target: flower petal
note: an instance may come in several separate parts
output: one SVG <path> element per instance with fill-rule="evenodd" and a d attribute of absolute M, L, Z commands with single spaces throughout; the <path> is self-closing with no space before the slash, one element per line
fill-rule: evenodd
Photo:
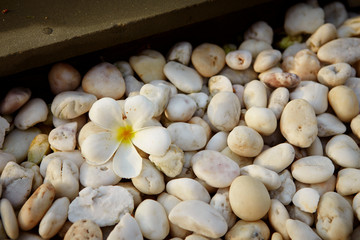
<path fill-rule="evenodd" d="M 137 96 L 133 96 L 126 99 L 124 107 L 124 110 L 128 120 L 129 120 L 135 130 L 141 128 L 144 121 L 145 121 L 152 118 L 155 112 L 155 108 L 153 104 L 149 99 L 144 96 L 140 95 L 135 95 Z"/>
<path fill-rule="evenodd" d="M 120 142 L 116 141 L 110 132 L 103 132 L 99 133 L 96 133 L 89 136 L 83 141 L 81 148 L 81 152 L 84 157 L 89 164 L 98 165 L 103 164 L 109 160 L 113 155 L 119 146 Z"/>
<path fill-rule="evenodd" d="M 105 129 L 110 130 L 116 129 L 117 127 L 122 126 L 124 125 L 123 114 L 123 112 L 120 104 L 115 100 L 111 98 L 106 97 L 98 100 L 93 104 L 89 112 L 89 118 L 97 125 Z"/>
<path fill-rule="evenodd" d="M 141 129 L 137 131 L 132 139 L 133 144 L 140 149 L 146 153 L 161 156 L 159 155 L 164 155 L 168 149 L 171 143 L 171 138 L 167 130 L 163 127 L 155 126 L 151 126 L 153 127 L 148 127 Z"/>
<path fill-rule="evenodd" d="M 116 153 L 113 159 L 113 170 L 119 177 L 124 178 L 131 178 L 135 177 L 139 175 L 142 169 L 142 159 L 141 157 L 135 148 L 131 143 L 122 143 Z"/>

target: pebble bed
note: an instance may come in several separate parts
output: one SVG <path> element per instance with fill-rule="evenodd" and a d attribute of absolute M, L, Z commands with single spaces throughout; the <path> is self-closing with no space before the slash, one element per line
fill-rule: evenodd
<path fill-rule="evenodd" d="M 195 240 L 218 239 L 234 240 L 245 239 L 281 240 L 292 239 L 360 239 L 360 113 L 360 15 L 347 11 L 341 2 L 333 2 L 321 7 L 314 1 L 297 4 L 288 9 L 284 18 L 284 29 L 287 35 L 278 43 L 274 43 L 274 31 L 268 23 L 260 21 L 254 23 L 245 31 L 240 45 L 229 44 L 223 47 L 209 42 L 194 46 L 189 42 L 178 42 L 165 55 L 154 49 L 147 49 L 125 61 L 112 63 L 104 62 L 94 66 L 83 76 L 72 66 L 66 63 L 55 63 L 48 74 L 49 83 L 54 97 L 51 102 L 32 97 L 31 89 L 19 87 L 11 89 L 0 103 L 0 217 L 0 239 L 122 239 L 126 240 L 149 239 Z"/>

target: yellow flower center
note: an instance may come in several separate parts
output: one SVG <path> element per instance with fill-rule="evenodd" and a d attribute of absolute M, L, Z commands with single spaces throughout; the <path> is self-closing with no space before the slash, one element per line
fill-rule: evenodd
<path fill-rule="evenodd" d="M 117 130 L 116 135 L 116 139 L 120 142 L 126 143 L 130 143 L 132 138 L 133 138 L 135 133 L 134 133 L 131 125 L 125 125 L 127 126 L 119 127 Z"/>

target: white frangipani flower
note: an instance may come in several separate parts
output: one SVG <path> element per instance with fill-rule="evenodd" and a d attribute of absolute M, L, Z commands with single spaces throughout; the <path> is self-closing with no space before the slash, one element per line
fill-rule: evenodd
<path fill-rule="evenodd" d="M 153 116 L 155 111 L 153 104 L 150 100 L 143 96 L 137 95 L 126 99 L 124 105 L 117 101 L 111 98 L 104 98 L 100 99 L 93 104 L 89 112 L 89 119 L 104 130 L 103 132 L 95 133 L 87 137 L 83 142 L 81 146 L 81 151 L 86 160 L 89 164 L 98 165 L 103 164 L 113 157 L 113 169 L 116 174 L 123 178 L 132 178 L 138 176 L 142 168 L 142 158 L 137 151 L 135 146 L 148 154 L 157 155 L 164 155 L 168 149 L 171 143 L 171 139 L 167 130 L 159 124 L 159 126 L 154 126 Z"/>

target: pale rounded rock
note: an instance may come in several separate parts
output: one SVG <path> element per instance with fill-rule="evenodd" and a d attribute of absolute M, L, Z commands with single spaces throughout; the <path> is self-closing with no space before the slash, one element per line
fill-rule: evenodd
<path fill-rule="evenodd" d="M 143 238 L 139 225 L 135 219 L 136 218 L 132 217 L 129 213 L 126 213 L 120 220 L 120 222 L 116 225 L 107 238 L 107 240 L 115 240 L 119 239 L 128 240 L 142 240 Z"/>
<path fill-rule="evenodd" d="M 286 105 L 288 103 L 290 94 L 288 89 L 284 87 L 278 87 L 272 92 L 269 98 L 268 104 L 268 108 L 275 114 L 276 119 L 280 119 L 280 117 L 284 108 Z"/>
<path fill-rule="evenodd" d="M 296 74 L 287 72 L 271 72 L 265 73 L 264 71 L 263 75 L 259 76 L 261 82 L 265 83 L 268 87 L 275 88 L 283 87 L 288 88 L 294 88 L 298 86 L 301 81 L 301 79 Z"/>
<path fill-rule="evenodd" d="M 267 136 L 268 136 L 275 132 L 275 131 L 277 127 L 277 120 L 275 115 L 272 110 L 268 109 L 269 108 L 256 107 L 254 106 L 247 110 L 245 114 L 245 121 L 247 126 L 252 128 L 262 135 Z"/>
<path fill-rule="evenodd" d="M 9 200 L 14 208 L 14 209 L 18 209 L 25 203 L 29 196 L 31 192 L 33 179 L 34 179 L 34 172 L 30 169 L 25 168 L 21 166 L 14 162 L 10 161 L 6 165 L 2 173 L 0 178 L 2 185 L 2 198 L 5 198 Z"/>
<path fill-rule="evenodd" d="M 77 122 L 71 122 L 59 126 L 50 131 L 48 139 L 50 144 L 51 148 L 62 151 L 70 151 L 75 150 L 76 144 L 76 142 Z"/>
<path fill-rule="evenodd" d="M 125 76 L 125 87 L 126 85 L 125 92 L 126 96 L 128 96 L 132 93 L 137 92 L 139 92 L 142 87 L 144 84 L 144 83 L 139 81 L 132 75 L 127 75 L 129 76 Z"/>
<path fill-rule="evenodd" d="M 177 146 L 173 144 L 171 144 L 169 148 L 165 154 L 161 156 L 150 155 L 149 158 L 155 165 L 158 169 L 162 171 L 166 176 L 170 177 L 174 177 L 180 174 L 183 167 L 185 161 L 184 156 L 184 152 Z"/>
<path fill-rule="evenodd" d="M 284 28 L 286 33 L 292 36 L 297 35 L 303 33 L 311 34 L 315 32 L 317 28 L 321 26 L 324 22 L 324 12 L 322 8 L 318 7 L 313 7 L 312 5 L 304 3 L 299 3 L 287 9 L 284 22 Z"/>
<path fill-rule="evenodd" d="M 286 228 L 284 228 L 286 221 L 291 218 L 290 217 L 289 213 L 283 204 L 283 203 L 276 199 L 271 199 L 271 205 L 268 214 L 268 216 L 270 224 L 274 230 L 280 233 L 284 240 L 285 239 L 289 239 L 289 236 L 286 230 Z"/>
<path fill-rule="evenodd" d="M 191 61 L 195 68 L 202 76 L 206 77 L 210 77 L 215 75 L 221 71 L 225 64 L 225 52 L 222 48 L 217 45 L 210 43 L 203 43 L 195 48 L 192 53 L 191 57 Z"/>
<path fill-rule="evenodd" d="M 74 67 L 69 64 L 61 62 L 53 65 L 50 70 L 48 75 L 48 79 L 50 87 L 52 93 L 56 95 L 57 94 L 64 91 L 70 91 L 74 90 L 80 85 L 81 81 L 81 76 L 79 72 Z"/>
<path fill-rule="evenodd" d="M 113 172 L 113 162 L 109 161 L 104 164 L 100 165 L 91 165 L 86 162 L 84 162 L 81 166 L 79 170 L 79 179 L 82 186 L 87 187 L 92 187 L 94 188 L 102 186 L 110 185 L 114 185 L 120 182 L 121 178 Z"/>
<path fill-rule="evenodd" d="M 233 212 L 230 205 L 229 194 L 229 188 L 221 188 L 216 191 L 215 195 L 211 198 L 210 205 L 214 207 L 217 211 L 221 213 L 227 223 L 229 229 L 233 227 L 236 221 L 237 217 Z"/>
<path fill-rule="evenodd" d="M 14 120 L 14 124 L 18 129 L 25 130 L 37 124 L 37 123 L 44 122 L 47 118 L 48 113 L 48 109 L 47 105 L 43 99 L 39 98 L 34 98 L 30 100 L 20 109 Z"/>
<path fill-rule="evenodd" d="M 274 232 L 271 236 L 271 240 L 283 240 L 283 239 L 282 235 L 278 232 Z"/>
<path fill-rule="evenodd" d="M 212 150 L 220 152 L 227 147 L 227 144 L 228 132 L 220 131 L 213 135 L 209 140 L 205 148 L 207 150 Z"/>
<path fill-rule="evenodd" d="M 168 126 L 167 129 L 171 137 L 172 143 L 176 145 L 182 149 L 184 151 L 191 151 L 198 150 L 204 147 L 205 147 L 207 139 L 206 132 L 204 128 L 200 125 L 196 124 L 185 123 L 181 122 L 176 122 L 178 123 L 173 123 Z"/>
<path fill-rule="evenodd" d="M 225 240 L 239 239 L 256 239 L 256 238 L 265 240 L 269 239 L 270 235 L 270 230 L 269 228 L 264 221 L 260 220 L 254 221 L 249 222 L 249 221 L 240 220 L 236 222 L 236 223 L 226 234 L 225 236 Z"/>
<path fill-rule="evenodd" d="M 257 78 L 258 74 L 251 68 L 250 67 L 244 70 L 235 70 L 225 66 L 221 72 L 218 74 L 226 76 L 232 83 L 233 84 L 241 84 L 243 85 Z"/>
<path fill-rule="evenodd" d="M 213 96 L 218 93 L 222 91 L 233 92 L 233 89 L 231 81 L 225 76 L 221 75 L 215 75 L 217 76 L 212 76 L 208 81 L 208 86 L 210 94 L 211 95 Z"/>
<path fill-rule="evenodd" d="M 240 170 L 240 174 L 243 175 L 247 175 L 257 179 L 261 181 L 265 186 L 268 190 L 273 190 L 278 189 L 281 185 L 281 181 L 279 176 L 276 172 L 266 168 L 259 165 L 247 165 L 249 166 L 242 167 Z"/>
<path fill-rule="evenodd" d="M 216 151 L 210 150 L 202 150 L 195 154 L 192 158 L 192 167 L 194 172 L 196 176 L 203 180 L 211 186 L 218 188 L 222 188 L 230 186 L 231 182 L 240 174 L 240 169 L 238 165 L 234 161 L 222 154 Z"/>
<path fill-rule="evenodd" d="M 206 141 L 208 142 L 213 133 L 210 124 L 202 118 L 197 116 L 193 116 L 188 122 L 188 123 L 193 124 L 197 124 L 203 127 L 205 131 L 206 137 Z"/>
<path fill-rule="evenodd" d="M 181 202 L 174 207 L 171 211 L 169 215 L 169 220 L 173 223 L 184 229 L 186 229 L 210 238 L 218 238 L 222 236 L 226 233 L 228 227 L 226 222 L 220 213 L 210 205 L 202 201 L 196 200 L 187 200 Z"/>
<path fill-rule="evenodd" d="M 193 234 L 186 236 L 184 240 L 208 240 L 209 238 L 203 236 L 198 234 L 194 234 L 193 232 Z"/>
<path fill-rule="evenodd" d="M 73 223 L 66 233 L 64 237 L 64 240 L 80 240 L 86 238 L 92 240 L 101 240 L 103 239 L 103 235 L 101 229 L 95 222 L 88 219 L 81 219 Z"/>
<path fill-rule="evenodd" d="M 128 76 L 133 76 L 134 74 L 134 72 L 129 63 L 130 62 L 124 61 L 118 61 L 112 64 L 117 67 L 120 71 L 122 75 L 124 78 Z"/>
<path fill-rule="evenodd" d="M 181 63 L 185 65 L 187 65 L 189 64 L 192 52 L 192 46 L 190 42 L 183 41 L 177 43 L 169 50 L 167 58 L 168 61 L 176 61 Z"/>
<path fill-rule="evenodd" d="M 229 147 L 232 151 L 241 156 L 248 157 L 252 157 L 256 156 L 261 152 L 263 145 L 263 140 L 260 134 L 251 128 L 244 126 L 237 126 L 230 132 L 227 141 Z"/>
<path fill-rule="evenodd" d="M 323 113 L 318 115 L 317 116 L 318 132 L 318 136 L 321 137 L 327 137 L 342 134 L 346 131 L 346 126 L 335 116 L 329 113 Z"/>
<path fill-rule="evenodd" d="M 30 98 L 32 93 L 30 89 L 29 88 L 17 87 L 16 87 L 9 90 L 6 95 L 0 103 L 0 113 L 3 115 L 11 114 L 13 113 L 22 107 Z"/>
<path fill-rule="evenodd" d="M 0 214 L 3 227 L 7 236 L 11 239 L 17 239 L 19 235 L 19 228 L 15 212 L 9 200 L 5 198 L 2 198 L 0 202 Z"/>
<path fill-rule="evenodd" d="M 284 50 L 282 54 L 282 59 L 284 60 L 288 58 L 286 57 L 293 57 L 297 54 L 296 53 L 304 49 L 307 49 L 306 43 L 302 43 L 296 42 L 295 43 L 291 45 Z"/>
<path fill-rule="evenodd" d="M 265 50 L 269 50 L 273 49 L 271 45 L 267 42 L 262 40 L 254 39 L 247 39 L 241 43 L 238 49 L 241 50 L 245 50 L 250 52 L 252 56 L 252 59 L 256 59 L 257 55 L 261 52 Z"/>
<path fill-rule="evenodd" d="M 171 121 L 178 122 L 185 122 L 189 120 L 194 114 L 197 108 L 196 102 L 190 97 L 188 95 L 182 94 L 178 94 L 176 95 L 171 97 L 166 107 L 165 112 L 164 112 L 166 117 Z"/>
<path fill-rule="evenodd" d="M 323 182 L 329 179 L 333 174 L 335 169 L 334 165 L 330 159 L 326 157 L 322 156 L 308 156 L 310 157 L 305 157 L 297 160 L 291 165 L 291 169 L 292 175 L 295 179 L 303 183 L 318 183 Z"/>
<path fill-rule="evenodd" d="M 359 169 L 351 168 L 344 168 L 339 171 L 337 175 L 336 188 L 336 192 L 342 195 L 342 196 L 346 196 L 356 194 L 360 192 L 360 188 L 359 184 L 357 184 L 360 180 L 360 171 Z"/>
<path fill-rule="evenodd" d="M 140 173 L 137 177 L 131 178 L 131 180 L 134 186 L 142 193 L 150 195 L 153 195 L 161 193 L 165 188 L 164 176 L 163 175 L 149 160 L 143 158 L 142 169 Z"/>
<path fill-rule="evenodd" d="M 360 150 L 356 142 L 349 136 L 344 134 L 340 134 L 333 137 L 328 141 L 325 147 L 325 151 L 328 157 L 337 164 L 341 166 L 342 167 L 359 168 L 360 166 Z"/>
<path fill-rule="evenodd" d="M 163 72 L 163 69 L 166 63 L 166 61 L 164 57 L 160 52 L 150 49 L 145 49 L 147 50 L 144 50 L 136 56 L 132 56 L 129 58 L 129 62 L 131 66 L 144 83 L 148 83 L 152 81 L 153 80 L 165 80 L 165 76 Z"/>
<path fill-rule="evenodd" d="M 64 152 L 54 152 L 49 154 L 42 159 L 40 166 L 40 172 L 43 177 L 45 178 L 48 165 L 52 159 L 59 159 L 62 161 L 70 161 L 75 164 L 79 169 L 85 160 L 79 150 L 74 150 L 76 151 Z"/>
<path fill-rule="evenodd" d="M 77 165 L 71 161 L 58 158 L 49 161 L 46 171 L 46 174 L 44 179 L 44 183 L 51 183 L 56 191 L 56 197 L 68 197 L 71 201 L 78 195 L 80 186 L 79 185 L 79 169 Z"/>
<path fill-rule="evenodd" d="M 184 201 L 187 200 L 199 200 L 208 203 L 210 202 L 210 196 L 206 188 L 197 181 L 193 179 L 189 178 L 176 178 L 178 179 L 173 179 L 169 181 L 166 185 L 166 191 L 170 194 Z"/>
<path fill-rule="evenodd" d="M 265 50 L 259 53 L 256 58 L 253 66 L 255 71 L 258 72 L 263 72 L 275 66 L 280 62 L 281 58 L 281 53 L 279 50 L 273 49 L 268 49 L 270 50 Z"/>
<path fill-rule="evenodd" d="M 250 221 L 255 221 L 260 219 L 266 215 L 270 208 L 271 203 L 269 194 L 264 184 L 258 180 L 252 177 L 248 176 L 239 176 L 232 182 L 230 187 L 229 194 L 229 198 L 231 207 L 236 215 L 243 220 Z"/>
<path fill-rule="evenodd" d="M 0 176 L 2 172 L 8 162 L 16 162 L 16 160 L 14 156 L 12 154 L 4 152 L 0 150 Z"/>
<path fill-rule="evenodd" d="M 300 210 L 307 212 L 312 213 L 316 212 L 317 207 L 320 197 L 319 193 L 314 189 L 310 188 L 303 188 L 299 190 L 294 194 L 292 201 L 296 207 L 297 206 Z"/>
<path fill-rule="evenodd" d="M 87 219 L 93 221 L 101 227 L 108 226 L 112 226 L 119 222 L 122 216 L 127 213 L 131 213 L 134 208 L 134 203 L 132 195 L 125 188 L 118 186 L 100 186 L 99 188 L 95 188 L 87 187 L 81 190 L 78 196 L 69 204 L 68 218 L 71 222 L 75 222 L 82 219 Z"/>
<path fill-rule="evenodd" d="M 281 186 L 277 189 L 269 192 L 272 199 L 276 199 L 280 201 L 282 204 L 287 205 L 291 203 L 293 195 L 294 195 L 296 191 L 296 187 L 289 170 L 286 169 L 279 173 L 279 175 L 281 182 Z"/>
<path fill-rule="evenodd" d="M 298 239 L 304 239 L 321 240 L 321 239 L 311 227 L 301 221 L 297 220 L 289 219 L 286 222 L 286 229 L 288 233 L 290 238 L 295 240 Z"/>
<path fill-rule="evenodd" d="M 358 100 L 354 91 L 350 88 L 344 85 L 340 85 L 333 88 L 329 91 L 328 96 L 329 102 L 334 111 L 339 119 L 344 122 L 349 122 L 355 117 L 359 114 L 359 105 Z"/>
<path fill-rule="evenodd" d="M 360 193 L 357 193 L 354 197 L 352 203 L 352 207 L 355 214 L 358 220 L 359 218 L 360 220 Z"/>
<path fill-rule="evenodd" d="M 35 227 L 41 220 L 51 206 L 55 197 L 55 189 L 52 185 L 48 183 L 44 183 L 36 190 L 24 204 L 21 208 L 18 214 L 18 218 L 19 226 L 22 230 L 27 231 Z"/>
<path fill-rule="evenodd" d="M 315 220 L 315 218 L 314 214 L 302 211 L 302 210 L 294 205 L 288 205 L 287 208 L 288 211 L 291 219 L 298 220 L 303 222 L 309 226 L 312 226 Z"/>
<path fill-rule="evenodd" d="M 162 205 L 158 202 L 151 199 L 147 199 L 140 203 L 135 212 L 135 218 L 144 237 L 148 239 L 164 239 L 168 235 L 169 231 L 169 224 L 166 211 Z"/>
<path fill-rule="evenodd" d="M 200 92 L 196 93 L 192 93 L 187 95 L 192 98 L 196 103 L 197 107 L 195 112 L 194 115 L 195 116 L 203 117 L 207 109 L 206 110 L 209 101 L 209 97 L 206 93 Z"/>
<path fill-rule="evenodd" d="M 58 118 L 65 119 L 72 119 L 77 117 L 89 111 L 92 105 L 97 99 L 95 95 L 77 91 L 66 91 L 56 95 L 52 102 L 51 107 L 51 111 L 54 116 Z"/>
<path fill-rule="evenodd" d="M 15 158 L 17 163 L 19 163 L 25 160 L 27 156 L 28 150 L 31 143 L 36 136 L 41 133 L 40 129 L 36 128 L 37 127 L 33 127 L 26 130 L 13 129 L 11 132 L 9 132 L 5 138 L 2 150 L 7 153 L 12 154 Z"/>
<path fill-rule="evenodd" d="M 319 48 L 326 43 L 337 38 L 337 31 L 335 26 L 331 23 L 326 23 L 322 25 L 308 38 L 306 42 L 307 47 L 310 49 L 314 52 L 318 52 Z"/>
<path fill-rule="evenodd" d="M 325 112 L 327 110 L 328 106 L 328 95 L 329 89 L 325 86 L 316 82 L 310 81 L 301 81 L 299 85 L 290 93 L 290 98 L 291 100 L 298 99 L 303 99 L 307 101 L 313 108 L 316 114 L 320 114 Z"/>
<path fill-rule="evenodd" d="M 258 21 L 254 23 L 246 30 L 244 34 L 244 38 L 245 40 L 250 39 L 255 39 L 264 41 L 270 44 L 272 44 L 273 38 L 273 30 L 271 26 L 269 26 L 269 24 L 263 21 Z"/>
<path fill-rule="evenodd" d="M 322 156 L 324 155 L 324 151 L 322 143 L 319 137 L 316 137 L 316 139 L 314 141 L 306 150 L 308 156 L 318 155 Z"/>
<path fill-rule="evenodd" d="M 352 133 L 356 135 L 359 139 L 360 137 L 360 114 L 358 115 L 351 120 L 350 127 L 352 131 Z"/>
<path fill-rule="evenodd" d="M 21 166 L 28 169 L 32 170 L 34 173 L 34 175 L 32 185 L 32 191 L 35 191 L 43 182 L 43 177 L 41 175 L 40 171 L 40 167 L 34 163 L 27 161 L 23 162 L 19 165 Z"/>
<path fill-rule="evenodd" d="M 4 118 L 0 116 L 0 148 L 4 147 L 3 146 L 3 145 L 5 138 L 6 133 L 10 130 L 10 123 Z"/>
<path fill-rule="evenodd" d="M 43 238 L 48 239 L 54 237 L 60 230 L 66 221 L 67 219 L 68 208 L 70 203 L 69 199 L 65 197 L 55 200 L 41 220 L 39 226 L 39 235 Z"/>
<path fill-rule="evenodd" d="M 102 127 L 100 127 L 91 121 L 89 121 L 80 129 L 77 140 L 80 147 L 80 149 L 83 142 L 87 137 L 95 133 L 103 132 L 104 131 Z"/>
<path fill-rule="evenodd" d="M 351 206 L 346 199 L 339 194 L 335 192 L 328 192 L 321 196 L 318 207 L 316 223 L 316 231 L 322 239 L 347 239 L 353 231 L 353 211 Z"/>
<path fill-rule="evenodd" d="M 294 99 L 287 104 L 284 109 L 280 119 L 280 128 L 281 132 L 288 142 L 296 146 L 304 148 L 309 147 L 315 139 L 318 133 L 317 122 L 314 110 L 312 106 L 305 100 L 301 99 Z"/>
<path fill-rule="evenodd" d="M 360 51 L 358 47 L 360 43 L 360 38 L 350 37 L 349 38 L 345 37 L 346 38 L 339 38 L 328 42 L 320 47 L 317 54 L 318 57 L 321 61 L 333 64 L 342 62 L 352 64 L 359 60 L 360 60 Z"/>
<path fill-rule="evenodd" d="M 244 93 L 243 98 L 246 109 L 250 109 L 250 108 L 255 106 L 258 107 L 267 107 L 267 96 L 266 89 L 264 84 L 258 80 L 252 80 L 252 81 L 245 85 Z"/>
<path fill-rule="evenodd" d="M 55 128 L 61 125 L 73 122 L 76 122 L 77 124 L 77 131 L 81 130 L 82 127 L 87 123 L 88 119 L 87 114 L 83 114 L 73 119 L 61 119 L 54 116 L 52 117 L 52 121 Z"/>
<path fill-rule="evenodd" d="M 334 63 L 336 64 L 327 65 L 321 68 L 318 73 L 317 76 L 318 81 L 322 84 L 329 87 L 333 87 L 337 86 L 342 85 L 346 82 L 347 79 L 351 77 L 352 71 L 352 66 L 347 63 Z"/>
<path fill-rule="evenodd" d="M 146 84 L 140 88 L 140 95 L 144 96 L 150 100 L 153 104 L 155 108 L 154 118 L 155 117 L 157 117 L 161 115 L 166 108 L 166 107 L 169 102 L 171 90 L 170 89 L 167 85 L 163 84 L 153 85 L 155 84 Z"/>
<path fill-rule="evenodd" d="M 333 24 L 337 27 L 339 27 L 348 17 L 348 13 L 343 3 L 341 2 L 336 1 L 328 4 L 327 4 L 323 7 L 325 15 L 325 22 L 328 22 Z"/>
<path fill-rule="evenodd" d="M 227 66 L 228 66 L 232 69 L 237 70 L 244 70 L 250 67 L 250 66 L 252 62 L 252 53 L 246 50 L 236 50 L 234 51 L 230 51 L 230 52 L 226 54 L 226 58 L 225 59 Z"/>

